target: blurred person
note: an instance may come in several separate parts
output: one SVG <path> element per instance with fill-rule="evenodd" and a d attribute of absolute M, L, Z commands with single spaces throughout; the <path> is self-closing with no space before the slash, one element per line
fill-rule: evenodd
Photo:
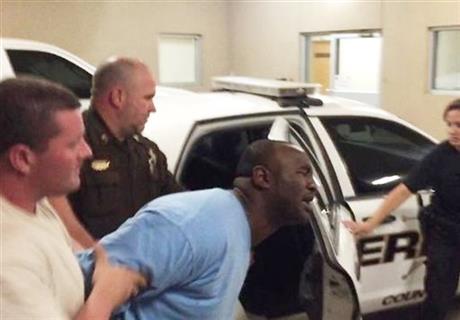
<path fill-rule="evenodd" d="M 194 319 L 199 320 L 234 319 L 238 298 L 250 261 L 251 249 L 283 226 L 306 222 L 311 211 L 309 204 L 317 191 L 313 180 L 311 165 L 306 154 L 291 144 L 266 140 L 259 140 L 249 146 L 243 154 L 238 165 L 233 190 L 226 190 L 218 188 L 168 195 L 157 199 L 144 206 L 134 217 L 129 219 L 115 232 L 102 238 L 101 242 L 114 262 L 127 266 L 146 275 L 149 280 L 147 288 L 128 304 L 118 316 L 122 319 Z M 85 252 L 80 261 L 87 277 L 91 275 L 93 258 L 91 252 Z"/>
<path fill-rule="evenodd" d="M 72 235 L 85 247 L 91 246 L 95 238 L 99 238 L 113 231 L 146 203 L 159 196 L 183 190 L 168 170 L 166 158 L 155 143 L 142 136 L 141 133 L 150 114 L 156 110 L 153 101 L 156 84 L 147 66 L 141 60 L 121 57 L 110 59 L 99 66 L 94 74 L 90 107 L 83 115 L 86 132 L 85 137 L 93 152 L 93 158 L 84 163 L 81 172 L 81 185 L 79 189 L 68 196 L 69 204 L 65 198 L 52 199 L 52 203 L 57 209 Z"/>
<path fill-rule="evenodd" d="M 456 99 L 446 107 L 443 116 L 447 127 L 448 139 L 441 143 L 424 158 L 416 167 L 411 170 L 405 180 L 393 189 L 371 218 L 364 222 L 344 221 L 345 225 L 356 235 L 364 235 L 371 232 L 394 210 L 413 194 L 420 190 L 432 188 L 434 192 L 432 202 L 421 217 L 421 224 L 425 234 L 426 253 L 427 257 L 425 283 L 426 298 L 422 306 L 421 319 L 431 320 L 444 319 L 454 298 L 459 281 L 460 267 L 460 147 L 460 99 Z"/>
<path fill-rule="evenodd" d="M 108 319 L 113 309 L 137 291 L 137 286 L 142 284 L 143 278 L 135 272 L 109 264 L 102 247 L 95 248 L 96 270 L 92 279 L 94 286 L 85 305 L 83 275 L 70 246 L 70 239 L 61 221 L 47 200 L 48 196 L 64 195 L 78 188 L 80 181 L 79 173 L 82 162 L 92 154 L 83 138 L 84 130 L 78 99 L 67 89 L 47 81 L 30 78 L 19 78 L 0 81 L 0 126 L 2 130 L 0 137 L 0 213 L 1 217 L 0 294 L 0 319 Z"/>

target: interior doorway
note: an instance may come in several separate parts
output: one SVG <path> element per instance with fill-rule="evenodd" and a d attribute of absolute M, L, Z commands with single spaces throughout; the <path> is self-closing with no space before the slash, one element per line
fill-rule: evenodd
<path fill-rule="evenodd" d="M 307 82 L 313 82 L 322 84 L 322 93 L 330 95 L 339 96 L 364 102 L 373 106 L 380 106 L 380 81 L 381 59 L 381 47 L 382 41 L 380 31 L 362 31 L 358 32 L 324 33 L 302 34 L 303 47 L 301 69 L 301 80 Z"/>
<path fill-rule="evenodd" d="M 330 88 L 330 41 L 324 40 L 320 40 L 312 42 L 312 46 L 311 77 L 310 82 L 318 83 L 322 85 L 321 89 L 322 93 L 326 93 L 326 89 Z"/>

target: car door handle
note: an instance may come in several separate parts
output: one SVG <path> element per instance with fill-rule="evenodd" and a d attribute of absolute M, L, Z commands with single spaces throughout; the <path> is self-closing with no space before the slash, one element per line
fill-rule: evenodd
<path fill-rule="evenodd" d="M 397 218 L 393 215 L 388 215 L 390 216 L 385 217 L 383 221 L 382 220 L 381 224 L 386 224 L 394 222 L 396 219 Z M 366 217 L 362 219 L 364 222 L 368 220 L 371 217 Z"/>

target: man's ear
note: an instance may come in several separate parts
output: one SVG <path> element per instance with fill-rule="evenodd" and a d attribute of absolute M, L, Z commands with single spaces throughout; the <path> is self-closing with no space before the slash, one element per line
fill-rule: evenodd
<path fill-rule="evenodd" d="M 252 181 L 255 187 L 259 189 L 269 189 L 272 183 L 273 179 L 272 173 L 271 173 L 269 169 L 262 165 L 255 165 L 252 171 Z"/>
<path fill-rule="evenodd" d="M 34 151 L 28 146 L 24 144 L 17 144 L 13 146 L 8 150 L 8 159 L 11 166 L 15 170 L 23 175 L 29 174 L 36 160 L 36 155 Z"/>
<path fill-rule="evenodd" d="M 119 86 L 115 86 L 110 92 L 109 95 L 109 99 L 111 103 L 116 109 L 121 109 L 122 106 L 126 98 L 126 93 L 124 89 L 123 91 L 123 88 Z"/>

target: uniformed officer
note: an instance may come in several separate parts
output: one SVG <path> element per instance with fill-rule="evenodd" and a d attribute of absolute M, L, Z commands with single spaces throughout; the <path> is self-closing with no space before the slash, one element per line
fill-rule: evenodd
<path fill-rule="evenodd" d="M 402 183 L 395 187 L 372 217 L 363 223 L 357 223 L 350 221 L 344 221 L 345 225 L 355 234 L 367 234 L 380 224 L 392 211 L 398 207 L 412 194 L 420 190 L 431 188 L 435 191 L 431 204 L 428 210 L 428 216 L 424 218 L 427 256 L 425 284 L 426 298 L 422 308 L 422 319 L 431 320 L 444 319 L 451 303 L 454 299 L 459 280 L 460 268 L 460 142 L 460 98 L 447 105 L 443 115 L 448 129 L 448 139 L 440 144 L 431 152 L 413 169 Z"/>
<path fill-rule="evenodd" d="M 159 196 L 182 190 L 168 170 L 166 158 L 155 143 L 140 135 L 151 112 L 156 112 L 152 99 L 155 94 L 155 82 L 147 66 L 139 60 L 128 58 L 116 58 L 109 60 L 97 68 L 93 80 L 91 106 L 83 115 L 86 131 L 86 139 L 93 152 L 93 157 L 83 165 L 81 176 L 81 188 L 76 192 L 68 196 L 72 209 L 84 226 L 94 238 L 98 238 L 113 231 L 147 202 Z M 81 236 L 84 232 L 72 220 L 69 210 L 65 210 L 66 204 L 58 200 L 53 202 L 64 215 L 64 219 L 72 234 L 72 229 Z M 91 244 L 84 240 L 86 246 Z M 87 238 L 83 235 L 80 239 Z"/>

